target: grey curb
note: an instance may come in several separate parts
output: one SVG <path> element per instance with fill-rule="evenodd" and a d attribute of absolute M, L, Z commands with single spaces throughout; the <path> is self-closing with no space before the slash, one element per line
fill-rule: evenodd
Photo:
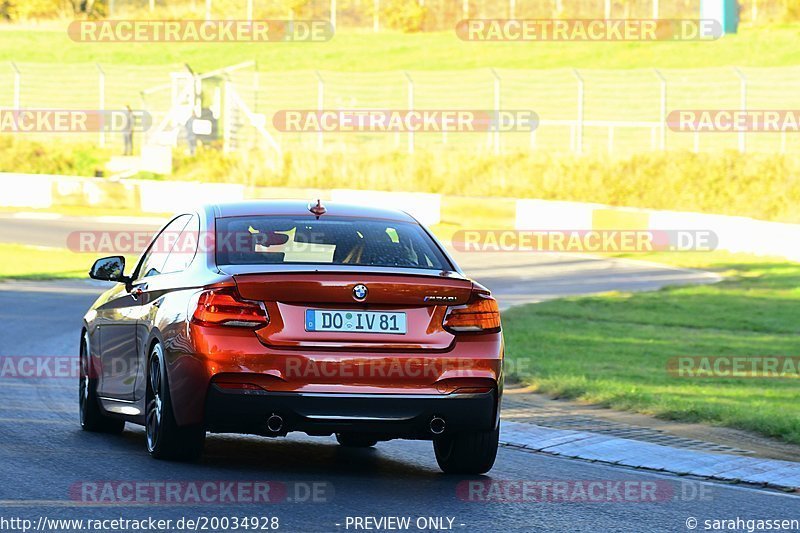
<path fill-rule="evenodd" d="M 684 475 L 696 476 L 721 481 L 764 485 L 789 491 L 800 491 L 800 463 L 751 457 L 746 457 L 681 449 L 645 442 L 608 436 L 589 432 L 552 429 L 530 424 L 503 420 L 501 426 L 500 443 L 506 445 L 566 457 Z"/>

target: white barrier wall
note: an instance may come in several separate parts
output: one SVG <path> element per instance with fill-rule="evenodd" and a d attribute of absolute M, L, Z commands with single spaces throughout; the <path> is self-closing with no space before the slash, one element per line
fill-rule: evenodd
<path fill-rule="evenodd" d="M 46 208 L 51 207 L 53 202 L 52 191 L 53 178 L 60 178 L 56 176 L 7 173 L 1 173 L 0 178 L 0 206 L 9 207 Z"/>
<path fill-rule="evenodd" d="M 594 210 L 604 206 L 595 204 L 572 202 L 525 199 L 517 201 L 515 229 L 540 230 L 570 230 L 591 229 L 593 223 L 592 218 Z"/>
<path fill-rule="evenodd" d="M 714 232 L 718 239 L 718 248 L 732 252 L 740 252 L 785 257 L 792 260 L 800 260 L 800 225 L 764 221 L 743 217 L 704 214 L 685 212 L 651 211 L 649 219 L 649 229 L 660 230 L 709 230 Z"/>
<path fill-rule="evenodd" d="M 800 224 L 791 224 L 758 220 L 752 218 L 698 213 L 622 208 L 597 204 L 535 200 L 518 200 L 516 206 L 516 229 L 564 230 L 599 229 L 596 218 L 596 211 L 623 213 L 635 212 L 641 216 L 641 226 L 614 229 L 665 230 L 697 230 L 712 231 L 718 239 L 717 248 L 721 250 L 771 256 L 783 257 L 800 262 Z"/>
<path fill-rule="evenodd" d="M 244 185 L 231 184 L 166 181 L 134 180 L 125 180 L 129 184 L 135 184 L 139 187 L 140 203 L 140 208 L 143 212 L 156 213 L 169 213 L 184 210 L 205 203 L 236 201 L 242 201 L 245 196 L 245 189 Z"/>
<path fill-rule="evenodd" d="M 441 220 L 441 194 L 423 193 L 394 192 L 363 190 L 334 189 L 331 192 L 331 198 L 333 202 L 355 203 L 373 206 L 380 206 L 404 210 L 424 225 L 432 225 L 439 224 Z"/>

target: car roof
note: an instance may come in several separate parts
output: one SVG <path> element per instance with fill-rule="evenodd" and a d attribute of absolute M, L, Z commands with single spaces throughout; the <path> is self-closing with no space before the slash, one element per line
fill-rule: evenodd
<path fill-rule="evenodd" d="M 303 216 L 316 217 L 309 209 L 316 204 L 316 200 L 311 202 L 302 200 L 273 200 L 260 199 L 210 204 L 205 207 L 217 218 L 262 215 L 285 216 Z M 328 211 L 321 217 L 334 216 L 380 219 L 416 223 L 415 219 L 406 212 L 396 209 L 338 202 L 327 202 L 323 201 L 322 204 Z"/>

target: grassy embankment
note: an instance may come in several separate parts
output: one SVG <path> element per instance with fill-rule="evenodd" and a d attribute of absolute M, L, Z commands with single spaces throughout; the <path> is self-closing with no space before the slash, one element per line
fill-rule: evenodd
<path fill-rule="evenodd" d="M 725 276 L 723 281 L 714 285 L 675 287 L 647 293 L 614 293 L 588 297 L 566 299 L 513 308 L 503 315 L 508 357 L 525 371 L 519 377 L 540 391 L 556 397 L 573 398 L 618 409 L 635 411 L 681 421 L 710 423 L 753 431 L 800 445 L 800 381 L 796 378 L 697 378 L 675 377 L 666 372 L 669 358 L 680 356 L 800 356 L 797 326 L 800 316 L 800 265 L 784 261 L 721 253 L 653 255 L 652 260 L 715 271 Z"/>

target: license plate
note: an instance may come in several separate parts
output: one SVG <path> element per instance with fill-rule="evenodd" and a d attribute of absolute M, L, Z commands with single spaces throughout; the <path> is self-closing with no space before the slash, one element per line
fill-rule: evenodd
<path fill-rule="evenodd" d="M 406 314 L 399 312 L 344 311 L 332 310 L 317 310 L 307 309 L 305 317 L 305 330 L 311 332 L 343 332 L 366 333 L 406 334 Z"/>

